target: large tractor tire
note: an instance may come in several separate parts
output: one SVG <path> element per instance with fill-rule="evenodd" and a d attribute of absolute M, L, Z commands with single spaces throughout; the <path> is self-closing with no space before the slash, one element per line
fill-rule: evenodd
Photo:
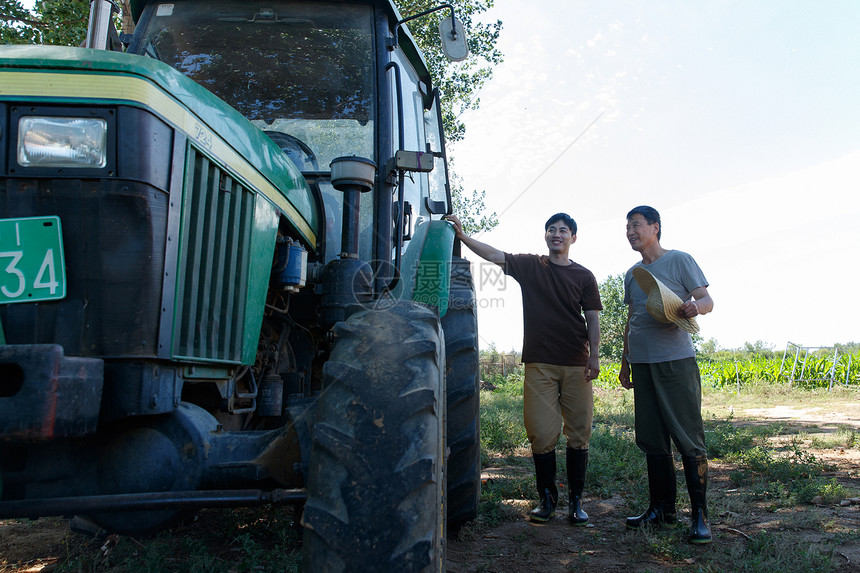
<path fill-rule="evenodd" d="M 307 480 L 308 498 L 303 512 L 305 570 L 313 573 L 384 571 L 411 572 L 444 571 L 443 490 L 444 441 L 442 424 L 444 403 L 444 343 L 437 313 L 412 302 L 401 302 L 385 310 L 363 310 L 334 326 L 334 341 L 330 358 L 323 368 L 323 390 L 317 405 Z"/>
<path fill-rule="evenodd" d="M 465 523 L 476 518 L 480 495 L 480 428 L 479 424 L 480 406 L 480 382 L 476 300 L 475 289 L 468 260 L 455 257 L 452 261 L 452 272 L 448 311 L 441 320 L 446 342 L 446 382 L 447 416 L 446 428 L 449 457 L 447 463 L 447 509 L 448 533 L 454 533 Z"/>

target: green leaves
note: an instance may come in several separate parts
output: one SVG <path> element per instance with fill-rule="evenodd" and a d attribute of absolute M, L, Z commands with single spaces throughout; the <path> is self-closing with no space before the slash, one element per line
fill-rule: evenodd
<path fill-rule="evenodd" d="M 598 285 L 603 309 L 599 314 L 601 337 L 599 348 L 599 357 L 620 362 L 623 352 L 623 338 L 626 325 L 628 308 L 623 302 L 624 292 L 624 274 L 613 275 L 608 277 Z"/>
<path fill-rule="evenodd" d="M 19 0 L 0 0 L 0 41 L 9 44 L 47 44 L 76 46 L 82 44 L 86 38 L 89 13 L 89 2 L 85 0 L 37 0 L 32 12 L 24 8 Z"/>
<path fill-rule="evenodd" d="M 503 60 L 502 54 L 495 46 L 502 28 L 502 22 L 498 20 L 487 24 L 477 21 L 477 17 L 493 6 L 493 0 L 452 0 L 457 17 L 463 22 L 468 37 L 469 55 L 465 62 L 449 63 L 442 52 L 438 29 L 439 18 L 450 17 L 450 10 L 441 10 L 436 13 L 411 21 L 406 25 L 424 53 L 428 67 L 436 85 L 440 87 L 443 121 L 447 142 L 462 140 L 465 133 L 465 125 L 459 119 L 462 113 L 470 109 L 477 109 L 480 103 L 477 92 L 492 76 L 492 68 Z M 441 5 L 436 0 L 394 0 L 404 18 Z"/>
<path fill-rule="evenodd" d="M 700 356 L 698 360 L 703 379 L 709 381 L 716 387 L 724 387 L 732 385 L 745 385 L 757 382 L 782 383 L 788 385 L 792 377 L 793 356 L 789 355 L 783 364 L 782 356 L 776 357 L 740 354 L 719 360 L 715 360 Z M 801 361 L 794 369 L 794 386 L 811 387 L 829 387 L 832 379 L 834 384 L 844 384 L 847 377 L 849 384 L 856 381 L 860 375 L 860 353 L 852 355 L 844 354 L 838 358 L 835 365 L 831 355 L 811 355 Z"/>
<path fill-rule="evenodd" d="M 38 0 L 35 5 L 35 9 L 41 22 L 40 29 L 42 39 L 41 43 L 57 45 L 78 46 L 83 44 L 86 38 L 89 14 L 89 2 L 85 0 Z"/>
<path fill-rule="evenodd" d="M 35 17 L 26 10 L 18 0 L 0 0 L 0 41 L 5 44 L 25 44 L 38 43 L 40 36 L 38 30 L 35 26 L 39 24 Z"/>
<path fill-rule="evenodd" d="M 481 231 L 489 231 L 498 225 L 498 216 L 495 212 L 487 213 L 484 202 L 486 191 L 473 190 L 471 196 L 467 195 L 456 175 L 452 180 L 452 194 L 453 210 L 458 216 L 461 221 L 464 231 L 468 236 Z"/>

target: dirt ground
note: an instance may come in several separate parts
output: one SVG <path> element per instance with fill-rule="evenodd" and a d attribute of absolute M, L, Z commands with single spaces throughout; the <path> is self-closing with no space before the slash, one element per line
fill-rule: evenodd
<path fill-rule="evenodd" d="M 683 491 L 679 491 L 680 530 L 671 534 L 676 541 L 655 541 L 654 537 L 670 537 L 666 531 L 648 533 L 626 530 L 623 517 L 634 514 L 621 497 L 599 500 L 585 499 L 584 507 L 590 515 L 587 527 L 572 527 L 567 522 L 567 508 L 562 506 L 555 519 L 545 524 L 536 524 L 523 519 L 504 523 L 490 531 L 464 541 L 451 540 L 448 545 L 448 573 L 539 571 L 552 572 L 579 571 L 590 572 L 619 571 L 673 572 L 684 566 L 694 566 L 712 552 L 730 552 L 741 555 L 744 547 L 759 532 L 776 530 L 791 537 L 793 543 L 814 546 L 834 532 L 849 533 L 860 527 L 860 505 L 803 507 L 797 510 L 811 513 L 810 522 L 828 521 L 828 533 L 817 529 L 787 530 L 780 526 L 781 515 L 765 507 L 746 513 L 742 524 L 726 523 L 731 514 L 710 515 L 714 539 L 711 544 L 700 546 L 687 545 L 674 550 L 669 543 L 678 543 L 688 523 L 688 514 Z M 860 571 L 860 542 L 839 546 L 834 557 L 834 571 Z M 724 464 L 712 463 L 710 469 L 710 487 L 711 491 L 733 489 L 728 477 L 732 468 Z M 856 464 L 840 464 L 845 473 L 854 473 L 854 479 L 840 479 L 841 483 L 856 488 L 860 487 L 860 479 L 856 475 Z M 525 503 L 511 501 L 524 514 L 530 508 Z"/>
<path fill-rule="evenodd" d="M 448 545 L 448 573 L 541 571 L 546 572 L 580 571 L 587 572 L 622 571 L 673 571 L 686 566 L 692 571 L 713 552 L 740 555 L 758 532 L 767 531 L 789 537 L 793 545 L 815 547 L 828 537 L 837 533 L 851 533 L 860 528 L 860 506 L 857 499 L 844 501 L 835 505 L 817 505 L 775 510 L 764 505 L 746 510 L 741 517 L 730 511 L 710 516 L 714 539 L 710 545 L 696 546 L 684 543 L 678 551 L 654 536 L 669 537 L 666 532 L 650 533 L 626 530 L 624 516 L 639 514 L 642 507 L 632 513 L 624 499 L 617 497 L 601 500 L 589 498 L 586 491 L 584 506 L 590 517 L 587 527 L 572 527 L 567 522 L 567 508 L 562 505 L 555 519 L 545 524 L 532 523 L 523 518 L 503 523 L 495 528 L 461 540 L 451 540 Z M 848 402 L 824 407 L 791 408 L 783 406 L 733 411 L 734 419 L 739 423 L 785 422 L 787 431 L 806 431 L 808 437 L 836 432 L 840 426 L 860 429 L 860 404 Z M 855 492 L 860 490 L 860 448 L 848 449 L 805 449 L 834 468 L 830 475 Z M 860 543 L 849 543 L 837 547 L 833 555 L 834 571 L 860 572 Z M 711 461 L 709 471 L 709 491 L 730 495 L 738 490 L 728 478 L 735 466 Z M 684 525 L 672 538 L 682 538 L 689 516 L 684 492 L 679 489 L 679 511 Z M 804 520 L 809 526 L 782 527 L 788 512 L 806 512 Z M 531 502 L 508 500 L 512 510 L 525 515 Z M 506 467 L 486 468 L 483 478 L 490 479 L 506 472 Z M 828 523 L 826 532 L 815 524 Z M 728 412 L 710 412 L 724 418 Z"/>
<path fill-rule="evenodd" d="M 730 511 L 711 515 L 714 543 L 698 547 L 666 539 L 683 539 L 683 531 L 648 533 L 626 530 L 623 517 L 634 514 L 621 496 L 604 499 L 590 498 L 586 492 L 584 507 L 591 517 L 586 527 L 572 527 L 566 522 L 567 510 L 563 504 L 556 518 L 545 524 L 531 523 L 523 518 L 532 503 L 525 500 L 509 500 L 505 502 L 511 518 L 492 528 L 465 529 L 459 539 L 449 539 L 447 547 L 448 571 L 452 573 L 540 571 L 544 572 L 579 571 L 649 571 L 696 570 L 697 563 L 706 563 L 714 552 L 742 556 L 744 548 L 761 531 L 778 532 L 800 546 L 823 547 L 823 541 L 838 533 L 853 533 L 860 527 L 860 500 L 845 500 L 840 504 L 823 504 L 793 508 L 745 507 L 741 514 Z M 67 523 L 59 518 L 32 521 L 0 520 L 0 573 L 50 572 L 72 537 Z M 860 429 L 860 404 L 846 403 L 837 406 L 800 408 L 777 407 L 733 412 L 737 423 L 781 421 L 806 432 L 807 440 L 818 433 L 827 434 L 846 426 Z M 860 490 L 860 448 L 848 449 L 807 449 L 811 454 L 834 466 L 831 476 L 855 492 Z M 834 571 L 860 571 L 860 543 L 848 543 L 836 547 L 832 554 Z M 709 490 L 730 497 L 736 488 L 728 477 L 734 468 L 728 464 L 711 462 Z M 513 468 L 491 467 L 484 471 L 484 479 L 498 479 Z M 687 513 L 684 494 L 679 492 L 679 511 L 686 522 Z M 806 519 L 785 521 L 787 512 L 804 512 Z M 190 527 L 175 534 L 193 536 L 200 528 Z M 176 571 L 183 571 L 181 564 L 177 564 Z M 826 532 L 819 526 L 827 522 Z"/>

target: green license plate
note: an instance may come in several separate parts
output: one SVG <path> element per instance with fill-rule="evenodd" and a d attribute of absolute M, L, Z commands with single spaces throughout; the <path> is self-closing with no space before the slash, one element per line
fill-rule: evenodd
<path fill-rule="evenodd" d="M 63 299 L 66 295 L 65 267 L 60 219 L 55 216 L 28 218 L 0 219 L 0 304 Z"/>

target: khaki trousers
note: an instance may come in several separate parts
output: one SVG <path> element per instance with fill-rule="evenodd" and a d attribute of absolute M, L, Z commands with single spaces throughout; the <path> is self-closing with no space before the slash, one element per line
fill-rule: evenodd
<path fill-rule="evenodd" d="M 581 366 L 564 366 L 541 363 L 526 363 L 525 368 L 524 395 L 524 423 L 533 454 L 542 454 L 554 450 L 562 429 L 567 440 L 567 448 L 587 449 L 592 430 L 593 410 L 593 394 L 591 381 L 585 381 L 585 368 Z"/>

